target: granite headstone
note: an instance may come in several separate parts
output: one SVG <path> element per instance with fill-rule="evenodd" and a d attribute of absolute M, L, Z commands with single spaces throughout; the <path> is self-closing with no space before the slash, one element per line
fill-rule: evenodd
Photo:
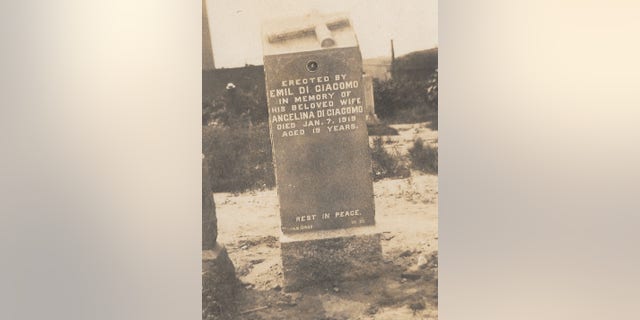
<path fill-rule="evenodd" d="M 363 227 L 375 225 L 375 214 L 371 162 L 365 113 L 361 55 L 355 33 L 347 16 L 343 14 L 323 15 L 315 13 L 308 16 L 275 21 L 263 25 L 263 48 L 270 130 L 276 173 L 276 181 L 280 207 L 281 228 L 283 233 L 281 240 L 285 286 L 294 289 L 307 283 L 331 278 L 348 279 L 371 273 L 365 261 L 379 255 L 380 247 L 377 234 L 363 231 Z M 357 270 L 355 274 L 346 269 Z"/>

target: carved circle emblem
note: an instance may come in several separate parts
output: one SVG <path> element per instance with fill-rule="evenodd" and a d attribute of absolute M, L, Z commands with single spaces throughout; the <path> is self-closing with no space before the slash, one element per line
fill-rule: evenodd
<path fill-rule="evenodd" d="M 307 70 L 311 72 L 313 72 L 317 71 L 318 67 L 318 63 L 315 61 L 309 61 L 306 66 Z"/>

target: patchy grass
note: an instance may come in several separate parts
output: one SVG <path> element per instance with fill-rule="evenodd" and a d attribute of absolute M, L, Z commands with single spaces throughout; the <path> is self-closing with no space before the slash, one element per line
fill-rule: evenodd
<path fill-rule="evenodd" d="M 372 164 L 372 171 L 374 182 L 386 178 L 402 178 L 410 176 L 410 172 L 402 160 L 402 158 L 397 152 L 393 154 L 387 151 L 384 147 L 385 142 L 382 138 L 378 137 L 373 140 L 373 147 L 371 148 Z"/>
<path fill-rule="evenodd" d="M 438 148 L 430 145 L 426 145 L 422 139 L 418 138 L 414 143 L 412 147 L 408 150 L 412 168 L 423 171 L 428 174 L 433 174 L 437 175 L 438 171 Z"/>

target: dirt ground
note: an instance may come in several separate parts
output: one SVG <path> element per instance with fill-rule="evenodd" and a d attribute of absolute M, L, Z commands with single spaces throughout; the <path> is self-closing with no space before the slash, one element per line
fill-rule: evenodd
<path fill-rule="evenodd" d="M 282 291 L 282 271 L 278 238 L 280 226 L 278 200 L 275 190 L 256 191 L 239 194 L 221 193 L 214 194 L 217 210 L 219 237 L 218 241 L 225 244 L 236 269 L 236 273 L 243 285 L 239 300 L 240 319 L 299 319 L 303 320 L 356 319 L 437 319 L 437 308 L 438 196 L 438 177 L 412 170 L 411 177 L 402 179 L 386 179 L 374 183 L 376 214 L 376 223 L 382 232 L 382 244 L 384 263 L 384 274 L 378 279 L 324 284 L 305 288 L 301 292 L 289 293 Z M 384 137 L 386 148 L 404 156 L 412 142 L 418 137 L 431 144 L 437 144 L 437 132 L 429 130 L 424 124 L 392 125 L 399 135 Z"/>

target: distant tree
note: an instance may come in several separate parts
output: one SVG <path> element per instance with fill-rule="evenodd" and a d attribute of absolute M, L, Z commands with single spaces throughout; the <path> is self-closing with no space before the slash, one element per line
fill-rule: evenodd
<path fill-rule="evenodd" d="M 437 68 L 438 64 L 438 48 L 433 48 L 431 49 L 412 52 L 396 59 L 393 70 L 393 79 L 400 81 L 426 81 Z"/>

